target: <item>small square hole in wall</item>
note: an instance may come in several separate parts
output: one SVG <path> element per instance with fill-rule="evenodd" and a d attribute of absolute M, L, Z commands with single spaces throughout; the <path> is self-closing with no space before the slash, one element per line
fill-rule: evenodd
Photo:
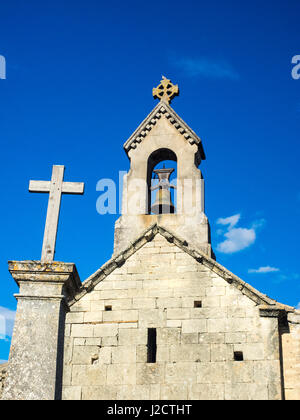
<path fill-rule="evenodd" d="M 194 301 L 194 308 L 202 308 L 202 301 Z"/>
<path fill-rule="evenodd" d="M 111 305 L 107 305 L 106 307 L 105 305 L 105 311 L 112 311 L 112 306 Z"/>
<path fill-rule="evenodd" d="M 237 361 L 242 361 L 244 360 L 243 356 L 243 352 L 239 351 L 235 351 L 237 352 L 234 352 L 234 360 Z"/>

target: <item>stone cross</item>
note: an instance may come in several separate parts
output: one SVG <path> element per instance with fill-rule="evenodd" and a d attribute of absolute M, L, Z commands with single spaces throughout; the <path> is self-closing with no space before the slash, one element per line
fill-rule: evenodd
<path fill-rule="evenodd" d="M 63 182 L 65 166 L 61 165 L 54 165 L 53 168 L 51 181 L 30 181 L 29 188 L 29 192 L 49 193 L 49 199 L 43 244 L 41 262 L 51 262 L 54 260 L 55 248 L 57 232 L 62 194 L 84 194 L 84 183 L 72 182 Z"/>
<path fill-rule="evenodd" d="M 154 98 L 157 98 L 169 104 L 174 97 L 179 95 L 179 90 L 178 85 L 174 85 L 170 80 L 163 76 L 162 75 L 162 79 L 158 87 L 154 88 L 153 89 L 152 93 Z"/>

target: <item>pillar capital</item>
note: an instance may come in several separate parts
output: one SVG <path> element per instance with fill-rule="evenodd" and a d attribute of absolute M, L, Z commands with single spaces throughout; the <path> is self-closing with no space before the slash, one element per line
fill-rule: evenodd
<path fill-rule="evenodd" d="M 75 264 L 71 263 L 57 262 L 48 263 L 39 261 L 9 261 L 8 264 L 10 273 L 20 288 L 19 293 L 14 296 L 18 299 L 22 298 L 33 299 L 62 299 L 67 303 L 79 289 L 81 284 L 80 279 Z"/>

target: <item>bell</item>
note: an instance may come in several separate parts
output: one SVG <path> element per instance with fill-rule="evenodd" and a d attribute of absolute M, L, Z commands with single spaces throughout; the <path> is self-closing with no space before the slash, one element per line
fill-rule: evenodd
<path fill-rule="evenodd" d="M 154 170 L 154 173 L 158 176 L 159 180 L 158 184 L 150 189 L 153 191 L 158 189 L 156 199 L 154 203 L 151 207 L 151 212 L 154 214 L 166 214 L 175 212 L 175 208 L 172 202 L 170 190 L 171 188 L 175 189 L 176 187 L 170 184 L 169 180 L 170 176 L 175 169 L 167 169 L 163 168 L 163 169 Z"/>
<path fill-rule="evenodd" d="M 157 193 L 156 199 L 152 206 L 151 205 L 151 210 L 153 214 L 164 214 L 173 213 L 175 212 L 175 208 L 172 202 L 171 195 L 170 191 L 167 189 L 160 188 Z"/>

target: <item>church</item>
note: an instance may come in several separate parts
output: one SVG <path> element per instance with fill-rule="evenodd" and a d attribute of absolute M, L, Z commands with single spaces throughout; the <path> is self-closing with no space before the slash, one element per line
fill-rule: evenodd
<path fill-rule="evenodd" d="M 50 193 L 42 257 L 40 261 L 9 261 L 9 271 L 19 287 L 16 318 L 8 364 L 0 366 L 0 395 L 3 400 L 281 400 L 300 399 L 300 311 L 276 301 L 255 289 L 217 262 L 211 246 L 209 222 L 205 214 L 205 200 L 204 181 L 199 166 L 206 157 L 201 139 L 177 114 L 169 104 L 179 92 L 178 87 L 164 76 L 158 87 L 153 89 L 153 95 L 159 102 L 126 142 L 124 148 L 130 162 L 130 169 L 124 177 L 123 189 L 122 214 L 116 222 L 112 258 L 82 283 L 74 264 L 54 261 L 54 253 L 61 193 L 83 194 L 82 183 L 63 183 L 63 167 L 53 166 L 52 181 L 30 181 L 30 191 Z M 165 161 L 174 163 L 173 167 L 161 167 Z M 176 183 L 171 179 L 176 174 Z"/>

